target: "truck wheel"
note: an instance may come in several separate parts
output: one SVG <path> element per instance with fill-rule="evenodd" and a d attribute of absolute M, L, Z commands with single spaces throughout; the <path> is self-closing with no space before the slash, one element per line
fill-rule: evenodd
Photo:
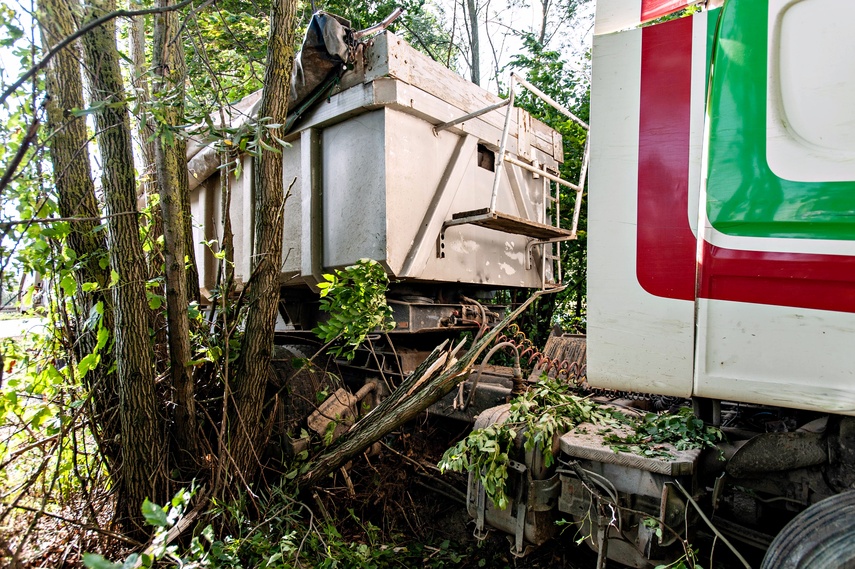
<path fill-rule="evenodd" d="M 848 491 L 825 499 L 807 508 L 787 524 L 772 542 L 764 558 L 761 569 L 855 569 L 855 491 Z"/>

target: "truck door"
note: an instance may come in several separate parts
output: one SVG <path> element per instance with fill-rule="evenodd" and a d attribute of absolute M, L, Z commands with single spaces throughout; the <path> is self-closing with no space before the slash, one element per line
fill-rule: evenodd
<path fill-rule="evenodd" d="M 695 372 L 694 395 L 844 413 L 855 413 L 855 182 L 855 66 L 845 54 L 854 52 L 855 38 L 849 26 L 855 16 L 855 3 L 827 0 L 727 0 L 717 19 L 709 85 L 700 216 L 703 234 L 698 246 Z"/>

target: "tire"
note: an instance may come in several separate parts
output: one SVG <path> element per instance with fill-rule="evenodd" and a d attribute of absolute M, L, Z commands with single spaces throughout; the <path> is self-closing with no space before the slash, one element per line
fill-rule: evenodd
<path fill-rule="evenodd" d="M 848 491 L 825 499 L 807 508 L 787 524 L 772 542 L 764 558 L 761 569 L 855 569 L 855 491 Z"/>

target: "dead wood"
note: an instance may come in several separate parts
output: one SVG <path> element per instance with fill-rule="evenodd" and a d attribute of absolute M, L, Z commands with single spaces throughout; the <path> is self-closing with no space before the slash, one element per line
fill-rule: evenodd
<path fill-rule="evenodd" d="M 421 365 L 375 408 L 355 424 L 333 445 L 312 459 L 309 469 L 298 480 L 300 488 L 313 488 L 348 460 L 366 449 L 375 442 L 417 416 L 448 393 L 467 377 L 472 366 L 485 350 L 511 322 L 517 318 L 535 299 L 542 295 L 560 291 L 560 288 L 537 292 L 488 332 L 457 360 L 453 359 L 453 350 L 446 349 L 447 341 L 435 349 Z M 438 365 L 443 360 L 449 361 Z"/>

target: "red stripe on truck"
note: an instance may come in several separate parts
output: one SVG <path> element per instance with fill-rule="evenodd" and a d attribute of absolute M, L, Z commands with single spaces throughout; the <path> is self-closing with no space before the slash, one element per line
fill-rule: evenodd
<path fill-rule="evenodd" d="M 705 241 L 704 246 L 700 294 L 702 298 L 845 312 L 855 312 L 855 257 L 840 255 L 829 255 L 744 251 L 720 248 Z"/>
<path fill-rule="evenodd" d="M 691 102 L 692 18 L 685 18 L 642 29 L 638 182 L 637 245 L 637 260 L 636 273 L 639 284 L 651 295 L 692 301 L 695 296 L 695 274 L 696 240 L 688 224 L 689 143 Z"/>
<path fill-rule="evenodd" d="M 640 285 L 651 295 L 681 300 L 695 300 L 695 278 L 700 279 L 698 295 L 709 299 L 855 313 L 855 257 L 843 255 L 786 253 L 726 249 L 703 242 L 702 261 L 696 273 L 696 240 L 688 221 L 688 187 L 690 127 L 692 26 L 694 18 L 684 18 L 642 29 L 636 275 Z"/>

